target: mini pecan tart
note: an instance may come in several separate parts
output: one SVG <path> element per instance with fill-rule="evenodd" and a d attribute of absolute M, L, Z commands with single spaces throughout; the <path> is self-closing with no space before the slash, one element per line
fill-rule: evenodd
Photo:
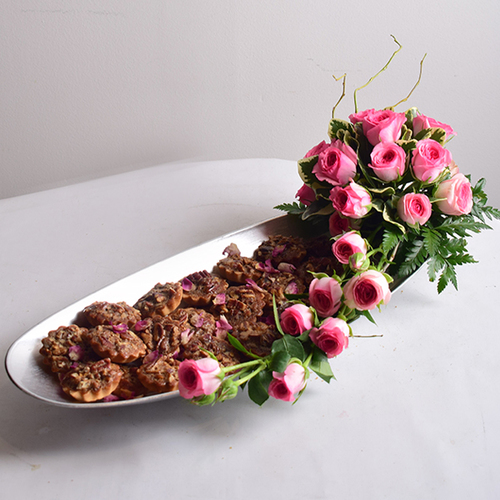
<path fill-rule="evenodd" d="M 125 400 L 138 398 L 148 393 L 148 391 L 140 381 L 138 377 L 138 367 L 131 365 L 119 365 L 123 373 L 118 386 L 113 392 L 113 395 Z"/>
<path fill-rule="evenodd" d="M 146 354 L 146 346 L 142 340 L 134 333 L 128 329 L 126 325 L 101 325 L 87 332 L 88 340 L 92 348 L 97 354 L 103 358 L 109 358 L 115 363 L 130 363 L 142 357 Z"/>
<path fill-rule="evenodd" d="M 161 354 L 157 351 L 153 351 L 144 358 L 143 363 L 137 370 L 137 375 L 141 383 L 149 390 L 155 393 L 159 393 L 170 392 L 176 390 L 178 386 L 178 376 L 177 371 L 179 362 L 170 356 Z"/>
<path fill-rule="evenodd" d="M 282 262 L 297 265 L 305 259 L 307 252 L 304 241 L 300 238 L 278 235 L 271 236 L 265 241 L 261 243 L 254 253 L 254 258 L 259 261 L 264 262 L 269 261 L 275 266 Z"/>
<path fill-rule="evenodd" d="M 61 386 L 64 392 L 80 402 L 92 402 L 100 400 L 110 395 L 118 386 L 122 375 L 122 371 L 118 365 L 111 363 L 110 358 L 83 364 L 79 364 L 63 375 L 60 379 Z"/>
<path fill-rule="evenodd" d="M 223 279 L 204 270 L 204 271 L 194 273 L 187 276 L 181 280 L 183 291 L 183 300 L 188 306 L 199 307 L 207 306 L 209 304 L 219 295 L 224 294 L 229 284 Z"/>
<path fill-rule="evenodd" d="M 85 362 L 96 358 L 86 339 L 87 329 L 73 324 L 68 326 L 62 326 L 55 330 L 49 332 L 47 337 L 42 340 L 42 346 L 39 351 L 43 358 L 44 364 L 48 365 L 54 373 L 63 373 L 69 370 L 74 363 Z"/>
<path fill-rule="evenodd" d="M 219 274 L 225 279 L 231 282 L 242 284 L 244 284 L 248 279 L 256 281 L 263 273 L 261 263 L 251 258 L 241 256 L 240 250 L 233 242 L 222 252 L 228 256 L 219 261 L 216 266 Z"/>
<path fill-rule="evenodd" d="M 229 287 L 226 293 L 226 301 L 222 304 L 214 305 L 212 309 L 213 313 L 217 315 L 224 315 L 228 322 L 233 326 L 243 321 L 252 318 L 258 318 L 263 314 L 263 310 L 266 305 L 266 298 L 269 294 L 255 285 L 251 286 L 241 285 Z"/>
<path fill-rule="evenodd" d="M 232 332 L 233 336 L 239 340 L 247 350 L 258 356 L 264 357 L 270 354 L 273 342 L 281 337 L 281 335 L 274 325 L 258 321 L 249 320 L 238 324 Z"/>
<path fill-rule="evenodd" d="M 82 312 L 92 326 L 105 325 L 112 325 L 125 324 L 130 327 L 134 326 L 141 318 L 140 312 L 124 302 L 113 303 L 103 302 L 94 302 L 94 303 L 84 308 Z"/>
<path fill-rule="evenodd" d="M 179 282 L 173 283 L 157 284 L 147 293 L 138 300 L 134 307 L 139 310 L 143 317 L 151 317 L 156 315 L 165 316 L 174 311 L 180 304 L 182 300 L 183 292 L 182 286 Z"/>

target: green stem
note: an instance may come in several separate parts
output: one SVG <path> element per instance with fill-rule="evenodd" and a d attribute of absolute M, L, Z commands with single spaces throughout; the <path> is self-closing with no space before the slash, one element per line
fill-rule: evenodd
<path fill-rule="evenodd" d="M 266 364 L 262 364 L 259 368 L 251 372 L 247 375 L 246 376 L 239 379 L 237 383 L 237 385 L 241 385 L 249 380 L 255 376 L 260 372 L 266 368 Z"/>
<path fill-rule="evenodd" d="M 306 359 L 303 364 L 302 364 L 304 368 L 307 368 L 312 358 L 313 354 L 312 350 L 311 352 Z"/>
<path fill-rule="evenodd" d="M 222 368 L 221 370 L 224 374 L 235 371 L 238 371 L 244 368 L 248 368 L 249 367 L 257 364 L 261 364 L 265 367 L 267 363 L 262 359 L 257 359 L 255 360 L 254 360 L 227 367 Z"/>

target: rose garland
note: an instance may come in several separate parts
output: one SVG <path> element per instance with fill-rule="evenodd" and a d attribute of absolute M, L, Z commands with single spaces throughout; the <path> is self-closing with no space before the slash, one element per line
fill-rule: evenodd
<path fill-rule="evenodd" d="M 261 358 L 248 351 L 228 332 L 231 344 L 252 360 L 235 366 L 221 367 L 213 355 L 207 352 L 207 359 L 182 361 L 179 368 L 179 391 L 182 396 L 201 406 L 236 397 L 239 387 L 247 386 L 250 398 L 260 406 L 270 397 L 295 402 L 304 390 L 311 370 L 328 382 L 334 377 L 328 360 L 339 355 L 348 345 L 352 332 L 349 323 L 361 315 L 373 321 L 370 311 L 390 301 L 390 283 L 395 279 L 405 278 L 426 262 L 430 281 L 436 281 L 439 294 L 450 282 L 457 288 L 456 266 L 476 262 L 467 250 L 467 237 L 489 227 L 484 220 L 500 217 L 500 211 L 487 205 L 483 178 L 472 187 L 470 177 L 460 172 L 445 144 L 456 134 L 450 126 L 422 114 L 415 107 L 398 114 L 393 107 L 380 110 L 370 109 L 358 113 L 355 90 L 355 111 L 347 121 L 334 118 L 334 108 L 328 131 L 329 142 L 322 141 L 308 152 L 297 164 L 303 185 L 296 194 L 297 202 L 276 207 L 321 228 L 332 236 L 332 252 L 343 267 L 342 275 L 315 274 L 306 295 L 289 297 L 290 304 L 279 317 L 275 306 L 276 327 L 283 336 L 273 343 L 271 354 Z M 399 48 L 381 71 L 385 70 L 401 46 L 394 38 Z"/>

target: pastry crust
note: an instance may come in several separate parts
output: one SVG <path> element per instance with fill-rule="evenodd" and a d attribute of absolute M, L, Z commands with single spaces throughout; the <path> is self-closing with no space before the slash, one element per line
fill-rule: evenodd
<path fill-rule="evenodd" d="M 55 330 L 50 331 L 47 336 L 42 341 L 42 346 L 39 351 L 43 358 L 43 362 L 50 367 L 53 372 L 58 373 L 66 373 L 76 363 L 89 361 L 96 358 L 86 339 L 87 329 L 74 325 L 62 326 Z"/>
<path fill-rule="evenodd" d="M 183 289 L 183 300 L 186 305 L 194 307 L 203 307 L 208 305 L 219 295 L 224 294 L 224 293 L 228 286 L 227 281 L 205 270 L 187 276 L 181 281 Z"/>
<path fill-rule="evenodd" d="M 156 350 L 146 356 L 142 365 L 137 371 L 137 375 L 140 381 L 146 388 L 155 393 L 159 393 L 170 392 L 176 390 L 178 386 L 178 375 L 177 371 L 179 362 L 167 355 L 161 354 Z"/>
<path fill-rule="evenodd" d="M 133 307 L 139 310 L 143 318 L 148 317 L 152 317 L 156 315 L 162 316 L 166 316 L 175 310 L 181 303 L 183 292 L 181 284 L 178 282 L 174 283 L 167 283 L 163 284 L 159 283 L 154 286 L 151 290 L 140 298 Z"/>
<path fill-rule="evenodd" d="M 105 302 L 94 302 L 94 303 L 84 308 L 82 312 L 92 326 L 107 325 L 114 325 L 125 324 L 129 327 L 133 327 L 141 318 L 140 312 L 124 302 L 113 303 Z"/>
<path fill-rule="evenodd" d="M 118 386 L 122 376 L 122 372 L 118 365 L 111 363 L 110 359 L 103 359 L 98 361 L 79 364 L 71 370 L 61 377 L 60 383 L 64 392 L 80 402 L 92 402 L 100 400 L 110 395 Z"/>
<path fill-rule="evenodd" d="M 128 329 L 126 325 L 101 325 L 89 331 L 86 335 L 93 350 L 102 358 L 108 358 L 115 363 L 130 363 L 142 357 L 146 354 L 146 347 L 144 343 L 138 336 Z"/>

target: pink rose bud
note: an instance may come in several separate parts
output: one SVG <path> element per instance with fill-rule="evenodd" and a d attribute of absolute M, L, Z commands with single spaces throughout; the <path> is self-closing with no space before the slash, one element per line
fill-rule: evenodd
<path fill-rule="evenodd" d="M 398 216 L 405 222 L 410 225 L 413 226 L 417 224 L 423 225 L 428 221 L 432 213 L 432 208 L 430 200 L 426 195 L 422 194 L 409 193 L 400 198 L 397 205 Z"/>
<path fill-rule="evenodd" d="M 355 176 L 356 172 L 357 156 L 353 149 L 339 141 L 335 141 L 332 145 L 319 154 L 317 163 L 314 166 L 312 171 L 320 181 L 325 181 L 333 185 L 345 185 Z"/>
<path fill-rule="evenodd" d="M 292 402 L 295 400 L 298 394 L 305 386 L 305 370 L 303 366 L 297 363 L 290 363 L 283 373 L 273 372 L 273 379 L 269 385 L 268 392 L 270 396 L 280 400 Z"/>
<path fill-rule="evenodd" d="M 349 264 L 354 269 L 359 269 L 366 259 L 367 249 L 366 241 L 355 231 L 350 231 L 342 236 L 332 244 L 332 250 L 338 261 L 343 264 Z M 354 254 L 362 254 L 361 258 L 354 259 L 352 258 Z"/>
<path fill-rule="evenodd" d="M 345 305 L 351 309 L 356 309 L 361 311 L 366 310 L 371 310 L 380 304 L 386 304 L 389 302 L 391 295 L 386 277 L 381 273 L 375 270 L 368 270 L 350 279 L 344 287 Z"/>
<path fill-rule="evenodd" d="M 328 145 L 325 141 L 322 141 L 322 142 L 318 144 L 310 150 L 308 151 L 304 157 L 305 158 L 306 158 L 318 155 L 323 151 L 329 147 L 329 143 Z"/>
<path fill-rule="evenodd" d="M 370 194 L 366 189 L 352 181 L 347 187 L 334 187 L 330 192 L 330 199 L 334 208 L 343 215 L 355 219 L 361 218 L 367 214 L 371 208 L 371 198 Z"/>
<path fill-rule="evenodd" d="M 396 113 L 390 110 L 378 110 L 370 109 L 348 116 L 352 123 L 361 122 L 364 134 L 367 138 L 371 145 L 375 145 L 381 142 L 396 142 L 400 137 L 403 124 L 407 121 L 404 113 Z"/>
<path fill-rule="evenodd" d="M 302 203 L 307 206 L 308 206 L 314 201 L 315 201 L 316 196 L 314 190 L 310 187 L 305 184 L 303 184 L 303 185 L 297 192 L 295 197 Z"/>
<path fill-rule="evenodd" d="M 329 317 L 320 326 L 319 328 L 313 328 L 310 333 L 310 338 L 314 344 L 326 354 L 328 358 L 332 358 L 340 354 L 344 349 L 348 347 L 349 337 L 349 327 L 345 320 L 338 318 L 333 318 Z"/>
<path fill-rule="evenodd" d="M 412 162 L 414 175 L 418 180 L 431 183 L 435 181 L 452 161 L 452 157 L 450 152 L 441 146 L 438 142 L 431 139 L 426 139 L 418 142 L 413 152 Z"/>
<path fill-rule="evenodd" d="M 414 135 L 416 135 L 421 131 L 425 129 L 436 128 L 440 128 L 445 131 L 446 135 L 445 137 L 448 138 L 451 136 L 456 134 L 452 127 L 446 124 L 442 123 L 424 115 L 419 115 L 414 118 L 413 123 L 413 127 Z"/>
<path fill-rule="evenodd" d="M 314 320 L 313 314 L 309 307 L 308 307 L 303 304 L 295 304 L 282 311 L 280 318 L 280 323 L 284 332 L 290 335 L 297 336 L 312 328 Z"/>
<path fill-rule="evenodd" d="M 403 148 L 395 143 L 389 142 L 384 142 L 376 145 L 372 151 L 371 156 L 371 163 L 369 165 L 373 170 L 378 178 L 385 181 L 392 181 L 396 180 L 404 174 L 406 161 L 406 154 Z"/>
<path fill-rule="evenodd" d="M 469 180 L 463 174 L 459 173 L 451 178 L 440 183 L 434 195 L 437 198 L 442 200 L 437 202 L 438 208 L 444 213 L 448 215 L 463 215 L 468 214 L 471 212 L 473 204 L 473 198 L 471 186 Z"/>
<path fill-rule="evenodd" d="M 314 308 L 319 316 L 325 318 L 334 314 L 339 310 L 341 304 L 342 292 L 341 286 L 335 278 L 326 277 L 322 278 L 314 278 L 309 287 L 309 298 L 311 306 Z"/>
<path fill-rule="evenodd" d="M 180 363 L 178 371 L 179 381 L 179 392 L 182 397 L 188 399 L 200 396 L 213 394 L 219 388 L 221 381 L 219 375 L 221 371 L 218 361 L 211 358 L 204 358 L 196 360 L 185 360 Z"/>

